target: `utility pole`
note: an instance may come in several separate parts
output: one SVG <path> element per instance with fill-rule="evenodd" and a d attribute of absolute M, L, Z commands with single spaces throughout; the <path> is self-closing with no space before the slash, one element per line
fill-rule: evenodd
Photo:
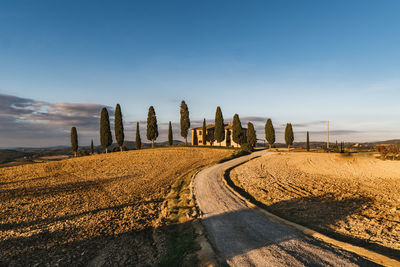
<path fill-rule="evenodd" d="M 327 150 L 329 150 L 329 119 L 327 122 Z"/>

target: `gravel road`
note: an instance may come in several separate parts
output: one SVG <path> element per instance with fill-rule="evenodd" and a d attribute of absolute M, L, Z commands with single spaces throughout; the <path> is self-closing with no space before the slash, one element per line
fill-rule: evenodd
<path fill-rule="evenodd" d="M 246 203 L 235 195 L 226 187 L 221 178 L 222 172 L 227 169 L 255 157 L 262 155 L 266 151 L 259 151 L 247 156 L 241 157 L 206 169 L 197 174 L 194 181 L 194 193 L 201 215 L 201 220 L 207 232 L 209 239 L 219 255 L 224 258 L 230 266 L 376 266 L 376 265 L 354 254 L 344 251 L 307 236 L 291 227 L 274 222 L 260 212 L 248 207 Z"/>

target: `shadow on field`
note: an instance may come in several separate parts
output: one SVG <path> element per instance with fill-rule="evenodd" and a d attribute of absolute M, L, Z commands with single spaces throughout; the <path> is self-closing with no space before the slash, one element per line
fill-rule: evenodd
<path fill-rule="evenodd" d="M 69 265 L 78 266 L 149 266 L 154 264 L 160 251 L 158 250 L 153 237 L 153 229 L 150 228 L 142 231 L 126 231 L 128 232 L 112 235 L 101 234 L 97 237 L 87 239 L 81 236 L 79 229 L 74 229 L 50 231 L 46 231 L 26 237 L 11 238 L 0 242 L 1 257 L 0 258 L 0 266 L 30 266 L 34 265 L 65 266 Z"/>
<path fill-rule="evenodd" d="M 339 233 L 327 230 L 328 226 L 340 221 L 351 215 L 360 214 L 364 208 L 366 206 L 374 200 L 370 198 L 361 196 L 345 198 L 340 200 L 329 194 L 316 197 L 301 197 L 278 202 L 268 206 L 257 200 L 251 195 L 241 188 L 235 185 L 230 178 L 231 168 L 225 173 L 224 177 L 228 184 L 244 197 L 254 204 L 276 215 L 314 230 L 341 241 L 347 242 L 359 246 L 381 253 L 396 260 L 400 260 L 400 251 L 395 249 L 389 248 L 369 241 L 365 239 L 356 238 Z"/>
<path fill-rule="evenodd" d="M 194 234 L 188 231 L 186 236 L 182 236 L 180 229 L 192 229 L 190 222 L 176 225 L 165 226 L 158 228 L 151 227 L 151 222 L 155 220 L 157 214 L 149 214 L 144 211 L 135 218 L 126 216 L 133 216 L 130 210 L 139 211 L 140 207 L 153 203 L 160 206 L 162 200 L 156 199 L 149 201 L 139 200 L 134 203 L 129 202 L 103 207 L 64 216 L 50 216 L 46 218 L 17 223 L 0 224 L 0 266 L 30 266 L 34 265 L 67 266 L 153 266 L 165 251 L 165 247 L 172 247 L 173 252 L 164 262 L 164 266 L 169 266 L 168 262 L 177 262 L 172 258 L 189 248 L 195 250 L 192 240 Z M 245 209 L 208 218 L 203 220 L 204 225 L 211 224 L 221 228 L 233 241 L 229 258 L 254 249 L 273 244 L 279 248 L 281 243 L 299 237 L 296 231 L 279 230 L 275 227 L 268 232 L 268 238 L 262 239 L 252 230 L 248 229 L 250 240 L 243 248 L 239 239 L 231 235 L 236 231 L 231 231 L 235 226 L 234 222 L 238 218 L 245 220 L 253 216 L 265 216 L 250 209 Z M 35 186 L 27 188 L 22 187 L 10 190 L 0 190 L 1 201 L 11 203 L 14 199 L 39 197 L 51 195 L 56 197 L 60 194 L 75 193 L 84 194 L 93 189 L 119 180 L 130 179 L 130 175 L 99 180 L 72 182 L 50 186 Z M 264 207 L 269 210 L 295 206 L 304 207 L 300 210 L 293 210 L 293 217 L 302 212 L 307 212 L 310 208 L 319 205 L 321 210 L 325 209 L 323 204 L 333 200 L 328 198 L 311 200 L 297 199 L 277 203 L 275 207 Z M 334 217 L 321 221 L 320 226 L 327 222 L 332 223 L 341 217 L 358 212 L 361 206 L 368 203 L 369 199 L 349 199 L 334 205 L 343 207 Z M 285 247 L 285 251 L 306 265 L 310 262 L 307 253 L 301 255 L 293 249 Z M 267 223 L 260 228 L 269 229 L 267 220 L 260 220 Z M 325 246 L 316 240 L 310 240 L 319 246 Z M 217 244 L 224 240 L 211 240 Z M 399 255 L 398 251 L 392 251 L 393 255 Z M 253 199 L 258 205 L 264 206 Z M 323 212 L 322 217 L 328 215 Z M 256 226 L 248 224 L 250 228 Z M 96 198 L 91 201 L 96 202 Z"/>
<path fill-rule="evenodd" d="M 0 231 L 12 230 L 16 230 L 22 228 L 28 227 L 32 230 L 33 229 L 39 229 L 41 226 L 57 222 L 63 222 L 77 218 L 87 215 L 95 215 L 98 213 L 108 211 L 113 211 L 117 212 L 122 210 L 127 207 L 134 207 L 145 204 L 144 205 L 152 203 L 162 203 L 162 200 L 152 200 L 148 201 L 140 201 L 133 203 L 126 203 L 119 205 L 95 209 L 75 214 L 65 215 L 67 216 L 52 217 L 44 219 L 37 220 L 25 222 L 15 223 L 10 223 L 0 224 Z"/>
<path fill-rule="evenodd" d="M 56 185 L 52 186 L 47 185 L 39 186 L 21 187 L 13 189 L 6 189 L 0 190 L 0 196 L 3 201 L 9 201 L 13 199 L 28 197 L 30 198 L 35 197 L 42 197 L 48 195 L 53 196 L 59 194 L 64 194 L 69 192 L 73 193 L 77 191 L 85 192 L 97 187 L 100 187 L 114 182 L 132 178 L 128 175 L 126 176 L 120 176 L 111 178 L 83 181 L 78 181 L 82 178 L 76 177 L 77 182 L 60 183 Z M 32 181 L 36 179 L 45 179 L 50 177 L 41 177 L 25 181 Z"/>
<path fill-rule="evenodd" d="M 99 231 L 97 237 L 86 238 L 79 229 L 67 227 L 63 230 L 58 229 L 54 231 L 47 229 L 29 236 L 22 236 L 0 241 L 0 266 L 20 265 L 25 266 L 40 265 L 81 266 L 172 266 L 171 263 L 176 263 L 176 257 L 185 257 L 182 251 L 194 252 L 199 249 L 197 245 L 192 243 L 197 234 L 186 233 L 183 237 L 181 229 L 193 229 L 190 222 L 166 226 L 155 228 L 149 227 L 143 230 L 136 231 L 132 230 L 117 234 L 107 234 Z M 218 246 L 229 244 L 229 252 L 225 256 L 230 258 L 258 248 L 271 246 L 284 251 L 299 262 L 307 266 L 323 261 L 320 256 L 306 251 L 301 254 L 296 246 L 282 246 L 283 242 L 299 238 L 299 234 L 295 229 L 288 230 L 286 226 L 278 227 L 275 222 L 270 222 L 260 213 L 249 209 L 245 209 L 207 218 L 201 221 L 205 225 L 211 225 L 222 228 L 224 232 L 224 238 L 210 241 Z M 235 221 L 239 218 L 246 220 L 260 215 L 265 223 L 261 227 L 267 229 L 261 233 L 250 229 L 258 225 L 249 225 L 249 229 L 242 229 L 249 233 L 247 242 L 243 242 L 235 236 Z M 348 253 L 342 256 L 357 264 L 365 266 L 375 266 L 374 264 Z M 332 251 L 331 247 L 311 238 L 307 243 Z M 168 250 L 170 254 L 165 256 L 166 248 L 173 247 Z M 164 261 L 159 265 L 160 256 Z M 271 231 L 267 230 L 272 226 Z M 108 227 L 112 227 L 111 223 Z"/>
<path fill-rule="evenodd" d="M 20 183 L 36 181 L 49 179 L 51 177 L 47 176 L 42 176 L 44 177 L 38 177 L 29 179 L 19 180 L 7 182 L 1 182 L 0 185 L 1 186 L 14 184 L 18 184 Z"/>

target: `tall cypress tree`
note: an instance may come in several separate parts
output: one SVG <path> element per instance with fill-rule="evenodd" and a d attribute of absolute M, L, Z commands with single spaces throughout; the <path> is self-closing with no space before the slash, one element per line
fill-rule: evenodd
<path fill-rule="evenodd" d="M 207 137 L 206 121 L 205 117 L 203 121 L 202 132 L 202 141 L 203 145 L 206 145 L 207 140 L 206 136 Z"/>
<path fill-rule="evenodd" d="M 275 131 L 273 126 L 272 121 L 271 119 L 268 119 L 265 126 L 265 136 L 267 141 L 269 145 L 269 149 L 271 149 L 271 147 L 275 142 Z"/>
<path fill-rule="evenodd" d="M 185 138 L 185 145 L 187 145 L 187 141 L 188 131 L 190 127 L 190 123 L 188 106 L 186 105 L 185 101 L 182 101 L 180 107 L 180 122 L 181 132 L 181 136 Z"/>
<path fill-rule="evenodd" d="M 91 141 L 90 149 L 92 156 L 94 153 L 94 149 L 93 138 Z"/>
<path fill-rule="evenodd" d="M 71 144 L 72 150 L 74 153 L 75 158 L 77 156 L 78 146 L 78 137 L 76 127 L 72 127 L 71 130 Z"/>
<path fill-rule="evenodd" d="M 290 147 L 293 143 L 294 139 L 294 135 L 291 123 L 287 123 L 285 130 L 285 141 L 288 146 L 289 151 L 290 151 Z"/>
<path fill-rule="evenodd" d="M 256 145 L 257 140 L 256 133 L 254 126 L 251 122 L 248 122 L 247 133 L 247 142 L 253 149 Z"/>
<path fill-rule="evenodd" d="M 173 138 L 172 125 L 170 120 L 169 122 L 168 137 L 168 142 L 171 147 L 173 144 Z"/>
<path fill-rule="evenodd" d="M 243 128 L 242 128 L 240 120 L 238 114 L 235 114 L 233 118 L 233 122 L 232 126 L 233 130 L 232 134 L 232 138 L 234 142 L 240 145 L 243 143 Z"/>
<path fill-rule="evenodd" d="M 158 135 L 158 128 L 156 114 L 153 106 L 150 106 L 149 108 L 147 122 L 147 139 L 152 141 L 152 148 L 154 148 L 154 141 L 157 139 Z"/>
<path fill-rule="evenodd" d="M 120 148 L 120 151 L 122 151 L 122 147 L 124 143 L 124 131 L 122 115 L 121 108 L 119 104 L 116 105 L 115 116 L 115 136 L 118 144 Z"/>
<path fill-rule="evenodd" d="M 218 106 L 216 111 L 215 120 L 215 124 L 214 137 L 216 141 L 220 143 L 220 147 L 221 145 L 221 143 L 225 138 L 224 120 L 223 117 L 222 112 L 220 107 Z"/>
<path fill-rule="evenodd" d="M 107 154 L 108 152 L 108 145 L 109 147 L 112 143 L 112 136 L 110 127 L 109 116 L 108 112 L 106 108 L 103 108 L 101 112 L 100 125 L 100 142 L 103 147 L 103 149 L 104 147 Z"/>
<path fill-rule="evenodd" d="M 140 131 L 139 126 L 139 122 L 137 122 L 136 133 L 136 139 L 135 146 L 136 144 L 136 149 L 141 149 L 142 145 L 141 142 Z"/>
<path fill-rule="evenodd" d="M 310 151 L 310 145 L 309 132 L 307 131 L 306 146 L 307 151 Z"/>
<path fill-rule="evenodd" d="M 192 145 L 198 145 L 198 137 L 197 132 L 195 129 L 193 132 L 193 141 Z"/>

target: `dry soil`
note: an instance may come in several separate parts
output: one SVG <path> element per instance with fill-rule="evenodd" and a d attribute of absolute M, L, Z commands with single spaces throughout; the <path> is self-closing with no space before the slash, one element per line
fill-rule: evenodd
<path fill-rule="evenodd" d="M 165 148 L 123 152 L 89 156 L 55 162 L 0 168 L 0 265 L 12 266 L 78 265 L 153 265 L 160 258 L 159 241 L 150 230 L 158 226 L 156 222 L 159 215 L 161 206 L 171 186 L 178 177 L 198 167 L 209 164 L 232 154 L 231 150 L 195 148 Z"/>
<path fill-rule="evenodd" d="M 326 233 L 330 233 L 336 237 L 341 237 L 351 242 L 378 250 L 385 251 L 392 256 L 400 257 L 400 161 L 383 161 L 367 155 L 344 156 L 339 154 L 305 153 L 288 153 L 274 154 L 270 153 L 242 165 L 232 170 L 231 177 L 235 184 L 245 190 L 258 201 L 266 205 L 269 210 L 288 219 Z"/>

